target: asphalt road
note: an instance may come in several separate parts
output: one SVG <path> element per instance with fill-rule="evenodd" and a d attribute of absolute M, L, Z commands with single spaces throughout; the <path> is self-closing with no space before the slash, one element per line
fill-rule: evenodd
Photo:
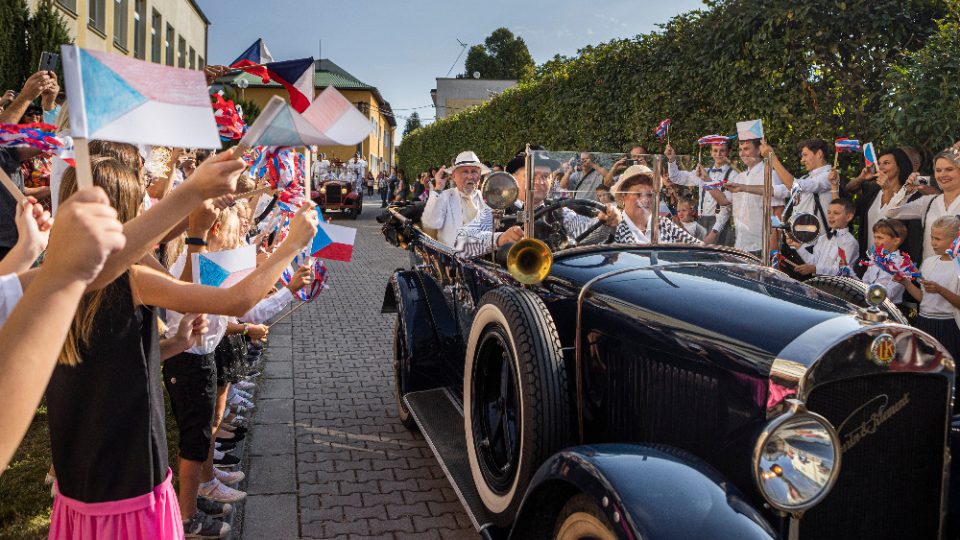
<path fill-rule="evenodd" d="M 352 263 L 327 262 L 330 289 L 271 330 L 263 378 L 258 390 L 246 466 L 250 478 L 242 487 L 248 491 L 240 530 L 244 539 L 274 538 L 401 538 L 476 539 L 477 535 L 423 438 L 406 430 L 398 419 L 393 395 L 392 356 L 393 315 L 379 314 L 386 281 L 395 268 L 409 266 L 407 253 L 385 243 L 375 218 L 380 211 L 379 204 L 367 204 L 357 221 L 334 217 L 334 223 L 358 228 Z"/>

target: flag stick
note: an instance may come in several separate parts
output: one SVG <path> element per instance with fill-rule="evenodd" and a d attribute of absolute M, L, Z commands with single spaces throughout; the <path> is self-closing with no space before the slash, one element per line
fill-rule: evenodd
<path fill-rule="evenodd" d="M 311 193 L 312 188 L 311 167 L 311 146 L 304 146 L 304 189 L 305 200 L 308 201 L 312 200 Z"/>
<path fill-rule="evenodd" d="M 262 194 L 270 194 L 274 191 L 272 187 L 268 186 L 263 187 L 259 188 L 242 193 L 237 194 L 233 197 L 237 200 L 241 199 L 252 198 Z"/>
<path fill-rule="evenodd" d="M 833 167 L 835 170 L 838 166 L 839 152 L 840 151 L 835 149 L 835 157 Z"/>
<path fill-rule="evenodd" d="M 248 69 L 266 67 L 268 64 L 258 64 L 256 65 L 244 66 L 241 68 L 235 68 L 228 71 L 224 72 L 224 75 L 244 72 Z"/>
<path fill-rule="evenodd" d="M 76 166 L 77 188 L 81 189 L 93 187 L 93 183 L 90 158 L 87 138 L 78 137 L 74 139 L 74 150 Z"/>
<path fill-rule="evenodd" d="M 702 161 L 701 159 L 702 155 L 702 150 L 703 146 L 701 145 L 700 144 L 698 151 L 698 159 L 697 164 L 700 165 Z"/>
<path fill-rule="evenodd" d="M 17 202 L 19 204 L 26 200 L 26 196 L 22 192 L 3 169 L 0 169 L 0 181 Z"/>
<path fill-rule="evenodd" d="M 299 309 L 310 301 L 301 301 L 301 303 L 293 308 L 273 322 L 267 327 L 270 328 L 278 323 Z"/>

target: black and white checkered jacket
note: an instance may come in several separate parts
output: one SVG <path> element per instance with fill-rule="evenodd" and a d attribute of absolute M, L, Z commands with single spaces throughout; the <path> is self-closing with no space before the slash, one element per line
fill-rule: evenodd
<path fill-rule="evenodd" d="M 662 216 L 659 219 L 659 243 L 678 243 L 700 245 L 704 243 L 688 233 L 687 231 L 673 223 L 669 218 Z M 624 215 L 621 222 L 616 229 L 614 233 L 614 243 L 645 243 L 638 239 L 625 220 L 630 218 Z"/>

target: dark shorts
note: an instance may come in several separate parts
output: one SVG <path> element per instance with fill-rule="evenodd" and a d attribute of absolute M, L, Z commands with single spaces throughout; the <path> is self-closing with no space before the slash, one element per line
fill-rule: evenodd
<path fill-rule="evenodd" d="M 228 383 L 235 383 L 242 379 L 245 374 L 245 368 L 246 344 L 242 335 L 225 335 L 217 346 L 214 354 L 217 373 L 217 387 L 224 387 Z"/>
<path fill-rule="evenodd" d="M 216 367 L 213 354 L 199 355 L 188 353 L 181 353 L 163 362 L 163 380 L 170 397 L 172 409 L 179 429 L 179 456 L 185 459 L 201 462 L 207 460 L 211 439 L 211 432 L 214 419 L 217 388 L 216 383 Z"/>

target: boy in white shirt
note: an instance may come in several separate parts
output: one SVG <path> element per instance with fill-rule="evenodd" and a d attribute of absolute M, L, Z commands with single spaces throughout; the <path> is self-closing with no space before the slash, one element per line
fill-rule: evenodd
<path fill-rule="evenodd" d="M 895 219 L 881 219 L 874 224 L 872 232 L 874 249 L 888 250 L 891 261 L 899 268 L 903 261 L 903 254 L 899 251 L 899 247 L 906 238 L 907 232 L 906 226 L 900 221 Z M 876 283 L 883 285 L 886 289 L 888 298 L 895 304 L 900 304 L 903 298 L 904 286 L 897 278 L 897 274 L 889 271 L 874 262 L 870 262 L 868 268 L 862 278 L 863 283 L 870 285 Z"/>
<path fill-rule="evenodd" d="M 825 233 L 819 236 L 811 251 L 792 238 L 788 238 L 787 242 L 800 256 L 804 263 L 793 268 L 802 276 L 823 275 L 835 276 L 844 274 L 844 268 L 852 268 L 859 255 L 859 244 L 857 240 L 848 230 L 848 225 L 854 216 L 855 210 L 853 203 L 849 199 L 839 198 L 831 201 L 826 212 L 827 224 L 829 228 Z"/>

